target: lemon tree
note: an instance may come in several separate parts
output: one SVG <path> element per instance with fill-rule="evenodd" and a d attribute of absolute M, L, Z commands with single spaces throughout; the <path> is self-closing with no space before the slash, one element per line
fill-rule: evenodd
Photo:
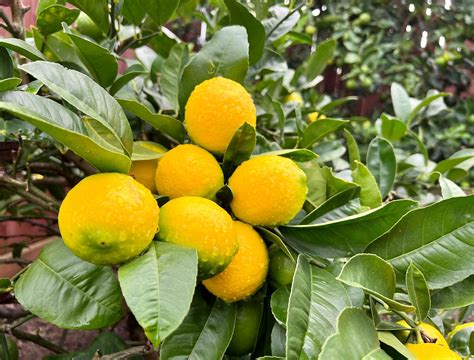
<path fill-rule="evenodd" d="M 13 37 L 0 39 L 0 137 L 9 157 L 0 173 L 2 220 L 22 219 L 53 233 L 34 262 L 24 257 L 24 244 L 12 244 L 12 257 L 0 257 L 0 266 L 13 264 L 18 273 L 0 278 L 0 292 L 20 310 L 0 320 L 0 359 L 16 358 L 15 343 L 33 342 L 62 357 L 116 359 L 139 357 L 166 359 L 456 359 L 474 355 L 471 318 L 474 288 L 474 197 L 462 188 L 473 169 L 474 150 L 467 146 L 442 159 L 422 134 L 446 110 L 445 93 L 433 91 L 418 100 L 397 82 L 391 85 L 383 113 L 376 112 L 373 119 L 353 115 L 355 96 L 333 98 L 321 92 L 332 76 L 346 70 L 337 64 L 360 62 L 355 54 L 341 60 L 338 49 L 357 40 L 337 33 L 326 38 L 323 28 L 338 21 L 310 2 L 133 0 L 115 1 L 40 1 L 36 10 L 37 23 L 26 33 L 6 24 Z M 39 333 L 30 333 L 18 327 L 36 317 L 56 327 L 73 330 L 101 330 L 101 334 L 85 348 L 71 350 Z M 124 326 L 143 341 L 132 347 L 114 332 Z M 357 26 L 369 27 L 374 18 L 364 9 L 354 9 Z M 349 76 L 346 91 L 358 85 Z M 292 57 L 301 49 L 304 58 Z M 367 49 L 371 57 L 379 52 Z"/>

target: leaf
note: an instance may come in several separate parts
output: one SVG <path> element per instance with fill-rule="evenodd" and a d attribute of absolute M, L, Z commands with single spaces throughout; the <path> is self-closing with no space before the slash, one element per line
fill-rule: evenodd
<path fill-rule="evenodd" d="M 337 279 L 350 286 L 362 289 L 367 293 L 380 299 L 394 309 L 402 311 L 414 311 L 415 309 L 411 306 L 403 304 L 393 300 L 396 286 L 396 279 L 394 270 L 391 265 L 376 255 L 368 254 L 357 254 L 351 258 L 344 266 Z"/>
<path fill-rule="evenodd" d="M 23 40 L 12 38 L 4 39 L 6 38 L 0 38 L 0 46 L 11 50 L 29 59 L 34 61 L 39 60 L 47 60 L 47 58 L 38 50 Z"/>
<path fill-rule="evenodd" d="M 322 349 L 319 359 L 324 360 L 344 359 L 345 360 L 360 360 L 391 359 L 381 349 L 375 328 L 373 323 L 365 314 L 363 310 L 356 308 L 346 308 L 339 316 L 337 320 L 337 332 L 327 339 Z"/>
<path fill-rule="evenodd" d="M 122 10 L 122 14 L 126 20 L 137 26 L 141 24 L 143 20 L 146 15 L 146 11 L 145 10 L 138 1 L 134 0 L 124 0 Z"/>
<path fill-rule="evenodd" d="M 61 240 L 57 240 L 44 247 L 39 257 L 26 271 L 15 284 L 14 290 L 16 298 L 23 307 L 42 319 L 62 328 L 75 329 L 99 329 L 113 324 L 119 320 L 123 315 L 119 285 L 110 267 L 100 267 L 84 261 L 74 256 Z"/>
<path fill-rule="evenodd" d="M 108 4 L 108 0 L 68 0 L 68 2 L 72 4 L 88 15 L 101 30 L 106 34 L 109 30 L 110 24 Z"/>
<path fill-rule="evenodd" d="M 197 274 L 197 255 L 195 251 L 172 244 L 161 242 L 154 242 L 146 253 L 125 265 L 121 266 L 118 272 L 119 280 L 123 295 L 129 307 L 148 338 L 156 347 L 181 324 L 187 313 L 192 301 Z"/>
<path fill-rule="evenodd" d="M 280 226 L 279 229 L 284 237 L 287 244 L 301 252 L 330 258 L 339 257 L 345 257 L 362 252 L 368 245 L 387 231 L 399 221 L 402 216 L 415 207 L 416 202 L 409 200 L 397 200 L 386 204 L 378 208 L 370 210 L 364 213 L 348 217 L 344 219 L 321 224 L 307 225 L 294 225 Z"/>
<path fill-rule="evenodd" d="M 431 307 L 431 301 L 430 294 L 425 278 L 423 274 L 414 264 L 410 264 L 407 270 L 406 277 L 406 285 L 409 298 L 411 303 L 415 306 L 416 310 L 416 315 L 419 321 L 424 321 L 426 317 L 427 317 Z"/>
<path fill-rule="evenodd" d="M 298 11 L 291 13 L 287 7 L 278 5 L 270 7 L 270 11 L 273 17 L 269 17 L 262 22 L 265 28 L 267 40 L 269 42 L 273 42 L 278 39 L 285 35 L 293 29 L 300 19 L 300 15 Z"/>
<path fill-rule="evenodd" d="M 11 57 L 9 53 L 6 48 L 2 47 L 0 47 L 0 80 L 8 79 L 9 78 L 13 77 L 13 62 Z"/>
<path fill-rule="evenodd" d="M 277 323 L 274 323 L 271 333 L 270 338 L 270 344 L 272 357 L 268 356 L 269 357 L 259 358 L 260 359 L 268 358 L 271 359 L 286 359 L 284 358 L 286 351 L 285 347 L 286 345 L 286 332 L 285 328 Z"/>
<path fill-rule="evenodd" d="M 392 332 L 386 331 L 378 331 L 377 333 L 379 341 L 384 344 L 392 348 L 409 360 L 417 360 L 414 356 L 407 348 Z"/>
<path fill-rule="evenodd" d="M 203 46 L 201 50 L 196 54 L 184 68 L 180 84 L 179 100 L 181 112 L 183 110 L 189 96 L 195 87 L 202 82 L 217 76 L 221 76 L 242 83 L 247 73 L 249 48 L 245 28 L 240 26 L 230 26 L 223 28 L 214 34 L 211 40 Z"/>
<path fill-rule="evenodd" d="M 271 303 L 270 301 L 271 309 L 272 313 L 275 319 L 280 325 L 285 326 L 287 318 L 288 307 L 290 292 L 290 286 L 282 286 L 275 290 L 271 297 Z"/>
<path fill-rule="evenodd" d="M 120 105 L 126 110 L 134 114 L 138 117 L 151 125 L 156 129 L 160 131 L 181 143 L 183 142 L 185 134 L 185 130 L 183 124 L 178 120 L 170 116 L 166 115 L 152 113 L 146 106 L 139 102 L 134 100 L 124 99 L 117 99 Z"/>
<path fill-rule="evenodd" d="M 82 37 L 71 33 L 69 29 L 65 28 L 65 32 L 71 40 L 75 50 L 80 59 L 92 76 L 102 87 L 108 87 L 113 83 L 117 75 L 118 69 L 118 64 L 114 55 L 105 48 L 93 42 Z"/>
<path fill-rule="evenodd" d="M 397 170 L 397 165 L 394 150 L 390 142 L 380 137 L 376 137 L 370 142 L 367 153 L 367 166 L 368 168 L 375 178 L 379 186 L 382 198 L 387 197 L 393 187 Z"/>
<path fill-rule="evenodd" d="M 436 100 L 442 97 L 448 96 L 451 94 L 447 93 L 439 93 L 437 92 L 432 95 L 427 96 L 427 97 L 420 102 L 411 112 L 406 122 L 409 126 L 411 123 L 420 111 Z"/>
<path fill-rule="evenodd" d="M 280 237 L 280 236 L 271 231 L 270 230 L 263 227 L 256 227 L 256 229 L 260 234 L 267 242 L 271 242 L 275 244 L 294 262 L 296 262 L 296 257 L 294 253 L 290 250 Z"/>
<path fill-rule="evenodd" d="M 320 108 L 319 110 L 323 113 L 327 113 L 333 109 L 340 106 L 345 104 L 348 102 L 354 101 L 358 99 L 358 97 L 356 96 L 346 96 L 348 97 L 344 97 L 333 100 L 328 103 Z"/>
<path fill-rule="evenodd" d="M 350 299 L 343 285 L 336 281 L 335 277 L 327 271 L 310 264 L 304 256 L 299 255 L 290 295 L 286 327 L 287 331 L 286 354 L 286 359 L 313 359 L 318 356 L 325 340 L 336 331 L 335 323 L 338 316 L 344 308 L 351 305 Z"/>
<path fill-rule="evenodd" d="M 84 113 L 98 121 L 114 135 L 121 144 L 126 153 L 130 155 L 132 151 L 133 141 L 130 125 L 122 109 L 112 96 L 104 89 L 87 76 L 79 72 L 73 70 L 69 70 L 58 64 L 47 62 L 39 61 L 22 65 L 20 68 L 39 80 L 73 106 Z"/>
<path fill-rule="evenodd" d="M 144 9 L 152 21 L 157 25 L 163 25 L 173 14 L 177 8 L 179 4 L 180 0 L 138 0 L 139 5 Z"/>
<path fill-rule="evenodd" d="M 256 145 L 256 131 L 254 127 L 247 123 L 244 123 L 235 133 L 225 151 L 222 164 L 223 172 L 226 177 L 230 176 L 234 169 L 243 162 L 249 159 Z"/>
<path fill-rule="evenodd" d="M 187 359 L 191 360 L 212 359 L 222 359 L 225 351 L 232 338 L 236 319 L 237 308 L 235 303 L 227 304 L 220 300 L 216 300 L 213 306 L 209 306 L 201 296 L 195 294 L 190 311 L 182 323 L 175 332 L 164 341 L 161 347 L 160 360 L 177 359 Z"/>
<path fill-rule="evenodd" d="M 352 171 L 352 175 L 354 182 L 361 186 L 360 195 L 360 201 L 362 206 L 367 206 L 370 208 L 374 208 L 378 207 L 382 205 L 382 197 L 375 178 L 366 166 L 360 162 L 355 161 L 356 166 L 355 170 Z"/>
<path fill-rule="evenodd" d="M 48 134 L 80 156 L 97 168 L 102 171 L 128 173 L 131 165 L 130 159 L 121 149 L 113 147 L 104 140 L 100 141 L 94 140 L 89 130 L 86 126 L 76 114 L 52 100 L 26 92 L 14 91 L 0 93 L 0 109 L 7 111 L 26 121 Z"/>
<path fill-rule="evenodd" d="M 424 274 L 430 289 L 437 289 L 452 285 L 474 274 L 474 269 L 471 265 L 471 258 L 474 254 L 474 196 L 466 196 L 447 199 L 426 207 L 414 210 L 409 213 L 395 226 L 369 246 L 366 251 L 380 256 L 394 266 L 399 284 L 404 284 L 404 276 L 411 262 Z"/>
<path fill-rule="evenodd" d="M 305 162 L 313 160 L 318 158 L 318 155 L 316 154 L 312 151 L 308 149 L 282 149 L 284 150 L 279 150 L 263 153 L 257 155 L 255 156 L 269 155 L 273 155 L 285 157 L 290 159 L 296 162 Z"/>
<path fill-rule="evenodd" d="M 346 120 L 325 118 L 311 123 L 304 131 L 303 136 L 301 140 L 301 146 L 305 148 L 309 148 L 315 143 L 322 139 L 329 134 L 338 130 L 342 126 L 349 122 Z"/>
<path fill-rule="evenodd" d="M 115 95 L 116 93 L 130 82 L 135 78 L 139 76 L 147 74 L 145 67 L 141 64 L 137 63 L 137 64 L 132 65 L 126 70 L 124 74 L 116 79 L 110 87 L 109 92 L 111 95 Z"/>
<path fill-rule="evenodd" d="M 8 78 L 1 80 L 0 81 L 0 92 L 2 92 L 15 89 L 18 85 L 20 85 L 22 81 L 20 78 L 12 77 L 13 78 Z"/>
<path fill-rule="evenodd" d="M 315 50 L 306 61 L 306 67 L 304 73 L 307 82 L 310 82 L 318 76 L 322 74 L 325 68 L 329 61 L 333 58 L 336 47 L 336 39 L 329 39 L 317 45 Z"/>
<path fill-rule="evenodd" d="M 462 189 L 455 183 L 449 179 L 440 174 L 439 177 L 439 182 L 443 199 L 447 199 L 453 197 L 465 196 L 466 195 Z"/>
<path fill-rule="evenodd" d="M 248 11 L 246 7 L 235 0 L 225 0 L 225 3 L 228 9 L 230 17 L 230 25 L 239 25 L 245 27 L 248 35 L 249 51 L 249 64 L 252 65 L 256 64 L 262 57 L 265 43 L 265 38 L 266 36 L 265 29 L 261 22 L 257 19 Z"/>
<path fill-rule="evenodd" d="M 454 309 L 464 307 L 469 305 L 474 304 L 474 274 L 455 284 L 445 288 L 433 294 L 431 299 L 432 307 L 436 309 Z"/>
<path fill-rule="evenodd" d="M 388 140 L 394 143 L 400 140 L 404 136 L 405 136 L 408 130 L 408 127 L 406 123 L 398 119 L 394 118 L 390 118 L 385 114 L 381 114 L 381 135 Z"/>
<path fill-rule="evenodd" d="M 177 113 L 179 112 L 179 86 L 184 67 L 188 61 L 189 57 L 189 51 L 187 45 L 183 44 L 175 44 L 172 48 L 168 56 L 164 62 L 161 69 L 160 89 L 161 89 L 164 95 L 170 103 L 173 110 Z"/>
<path fill-rule="evenodd" d="M 297 164 L 305 172 L 307 181 L 306 181 L 308 189 L 307 198 L 307 202 L 310 202 L 313 207 L 307 211 L 314 210 L 315 207 L 322 204 L 327 198 L 326 190 L 327 186 L 327 182 L 326 178 L 325 173 L 318 164 L 316 160 Z"/>
<path fill-rule="evenodd" d="M 467 359 L 472 358 L 473 348 L 474 326 L 471 322 L 460 325 L 462 327 L 458 329 L 454 328 L 452 333 L 448 335 L 450 349 L 459 353 L 463 355 L 463 359 Z M 455 332 L 453 331 L 458 330 Z"/>
<path fill-rule="evenodd" d="M 70 9 L 66 7 L 59 4 L 55 4 L 45 8 L 45 9 L 41 11 L 37 17 L 36 24 L 42 34 L 46 36 L 62 29 L 62 24 L 63 22 L 69 25 L 73 23 L 79 15 L 80 11 L 76 9 Z"/>
<path fill-rule="evenodd" d="M 347 144 L 350 166 L 351 164 L 351 169 L 353 170 L 358 167 L 357 166 L 356 161 L 360 162 L 361 160 L 359 150 L 357 143 L 355 139 L 350 132 L 346 129 L 344 129 L 344 134 Z"/>
<path fill-rule="evenodd" d="M 433 172 L 437 172 L 444 173 L 449 170 L 469 159 L 474 158 L 474 149 L 464 149 L 460 151 L 459 151 L 452 155 L 447 159 L 440 161 L 433 170 Z"/>
<path fill-rule="evenodd" d="M 409 96 L 404 88 L 399 84 L 394 82 L 391 86 L 391 96 L 394 109 L 396 117 L 406 123 L 407 123 L 410 116 L 412 110 Z"/>
<path fill-rule="evenodd" d="M 149 141 L 134 141 L 133 147 L 132 160 L 134 161 L 153 160 L 159 158 L 168 150 L 160 144 Z"/>
<path fill-rule="evenodd" d="M 408 133 L 408 134 L 414 138 L 417 145 L 423 156 L 424 160 L 425 166 L 428 164 L 429 160 L 429 158 L 427 150 L 421 138 L 414 132 L 410 130 Z"/>

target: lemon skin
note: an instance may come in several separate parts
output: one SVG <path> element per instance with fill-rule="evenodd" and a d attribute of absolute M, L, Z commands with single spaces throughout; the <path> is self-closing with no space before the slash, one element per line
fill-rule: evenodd
<path fill-rule="evenodd" d="M 419 329 L 429 337 L 434 340 L 436 339 L 436 344 L 448 347 L 448 344 L 442 333 L 432 325 L 424 322 L 419 325 Z M 397 337 L 403 342 L 407 341 L 411 331 L 401 331 L 397 333 Z M 397 324 L 401 325 L 408 328 L 410 327 L 406 321 L 402 320 L 397 322 Z"/>
<path fill-rule="evenodd" d="M 417 360 L 461 360 L 462 358 L 455 352 L 449 349 L 448 347 L 434 343 L 424 343 L 422 344 L 406 344 L 407 349 L 415 356 Z"/>

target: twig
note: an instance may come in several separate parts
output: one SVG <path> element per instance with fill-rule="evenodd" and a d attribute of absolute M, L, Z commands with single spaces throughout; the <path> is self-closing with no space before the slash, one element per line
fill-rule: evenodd
<path fill-rule="evenodd" d="M 24 21 L 24 17 L 26 13 L 30 10 L 30 6 L 23 6 L 22 1 L 20 0 L 13 0 L 11 8 L 12 16 L 12 23 L 14 32 L 12 34 L 14 37 L 25 40 Z"/>
<path fill-rule="evenodd" d="M 16 320 L 17 319 L 22 318 L 29 314 L 29 312 L 23 309 L 17 309 L 7 308 L 4 306 L 0 306 L 0 318 L 4 318 L 12 320 Z"/>
<path fill-rule="evenodd" d="M 0 265 L 7 264 L 12 264 L 27 265 L 31 263 L 31 261 L 26 259 L 20 258 L 11 258 L 7 259 L 0 259 Z"/>
<path fill-rule="evenodd" d="M 62 155 L 63 159 L 72 162 L 87 175 L 90 175 L 98 173 L 98 170 L 91 165 L 86 161 L 77 155 L 70 151 L 67 151 L 66 154 Z"/>
<path fill-rule="evenodd" d="M 144 36 L 141 36 L 141 33 L 135 35 L 125 39 L 117 48 L 116 52 L 121 55 L 122 54 L 127 50 L 136 44 L 140 42 L 145 41 L 161 33 L 161 31 L 159 32 L 154 32 Z"/>
<path fill-rule="evenodd" d="M 0 10 L 0 17 L 4 22 L 4 24 L 0 24 L 0 26 L 6 30 L 12 35 L 14 35 L 15 30 L 13 25 L 10 20 L 2 10 Z"/>
<path fill-rule="evenodd" d="M 124 360 L 129 359 L 129 358 L 134 356 L 145 355 L 155 352 L 155 351 L 152 346 L 148 345 L 143 345 L 145 346 L 138 346 L 130 348 L 127 349 L 122 351 L 111 354 L 105 355 L 98 358 L 101 360 Z"/>
<path fill-rule="evenodd" d="M 9 329 L 6 331 L 18 339 L 27 341 L 32 342 L 42 347 L 52 351 L 59 354 L 68 352 L 61 347 L 53 343 L 38 335 L 29 333 L 16 329 Z"/>

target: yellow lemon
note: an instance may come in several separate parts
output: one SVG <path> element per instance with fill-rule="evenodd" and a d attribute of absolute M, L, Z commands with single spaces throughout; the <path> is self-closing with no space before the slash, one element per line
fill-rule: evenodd
<path fill-rule="evenodd" d="M 79 182 L 67 195 L 61 205 L 58 219 L 60 232 L 65 243 L 75 255 L 87 261 L 101 265 L 111 265 L 121 263 L 138 255 L 148 247 L 158 229 L 159 215 L 159 208 L 156 201 L 150 191 L 131 177 L 127 175 L 115 173 L 103 173 L 90 176 Z"/>
<path fill-rule="evenodd" d="M 284 103 L 294 103 L 300 105 L 301 105 L 305 102 L 304 101 L 300 93 L 298 92 L 292 92 L 284 98 Z"/>
<path fill-rule="evenodd" d="M 234 225 L 237 235 L 237 239 L 239 246 L 239 250 L 225 270 L 210 279 L 203 281 L 204 286 L 213 294 L 219 298 L 229 302 L 239 301 L 253 295 L 261 286 L 265 280 L 267 274 L 269 261 L 268 252 L 265 244 L 260 236 L 250 225 L 235 221 Z"/>
<path fill-rule="evenodd" d="M 196 196 L 214 199 L 217 191 L 224 185 L 224 178 L 222 170 L 213 155 L 196 145 L 187 144 L 177 146 L 162 156 L 157 166 L 155 178 L 155 183 L 159 194 L 169 196 L 171 199 L 183 196 Z"/>
<path fill-rule="evenodd" d="M 444 346 L 448 346 L 448 344 L 442 333 L 438 329 L 432 325 L 424 322 L 419 325 L 420 330 L 430 338 L 434 341 L 436 338 L 436 344 Z M 410 331 L 401 331 L 401 341 L 405 342 L 408 338 L 410 334 Z M 411 328 L 410 327 L 405 320 L 401 320 L 396 323 L 407 328 Z"/>
<path fill-rule="evenodd" d="M 195 143 L 216 154 L 223 155 L 226 149 L 236 131 L 245 123 L 247 123 L 254 127 L 256 126 L 256 109 L 251 97 L 242 85 L 232 80 L 220 77 L 216 77 L 205 81 L 195 87 L 188 100 L 185 110 L 185 121 L 187 130 L 190 137 Z"/>
<path fill-rule="evenodd" d="M 306 197 L 307 189 L 305 173 L 290 159 L 273 155 L 261 155 L 253 158 L 241 164 L 229 179 L 229 185 L 233 194 L 233 199 L 230 205 L 235 216 L 248 223 L 255 225 L 273 226 L 285 224 L 295 217 L 302 207 Z"/>
<path fill-rule="evenodd" d="M 417 360 L 461 360 L 462 358 L 455 352 L 449 349 L 449 347 L 444 346 L 434 343 L 425 343 L 421 344 L 406 344 L 407 349 L 415 356 Z"/>
<path fill-rule="evenodd" d="M 318 113 L 320 112 L 310 112 L 307 117 L 309 122 L 313 122 L 317 120 L 324 119 L 327 117 L 323 114 Z"/>
<path fill-rule="evenodd" d="M 164 147 L 158 144 L 153 143 L 144 141 L 137 141 L 139 142 L 134 142 L 133 146 L 132 165 L 129 171 L 129 175 L 149 189 L 153 193 L 157 192 L 155 184 L 155 176 L 158 159 L 142 159 L 137 156 L 137 159 L 135 159 L 137 152 L 140 153 L 140 148 L 144 148 L 158 154 L 162 154 L 168 151 Z"/>
<path fill-rule="evenodd" d="M 161 208 L 160 221 L 160 231 L 159 236 L 161 240 L 190 248 L 196 249 L 198 255 L 199 269 L 199 277 L 203 279 L 208 278 L 225 269 L 232 259 L 238 249 L 238 245 L 232 219 L 226 211 L 210 200 L 203 198 L 186 196 L 170 200 Z"/>

